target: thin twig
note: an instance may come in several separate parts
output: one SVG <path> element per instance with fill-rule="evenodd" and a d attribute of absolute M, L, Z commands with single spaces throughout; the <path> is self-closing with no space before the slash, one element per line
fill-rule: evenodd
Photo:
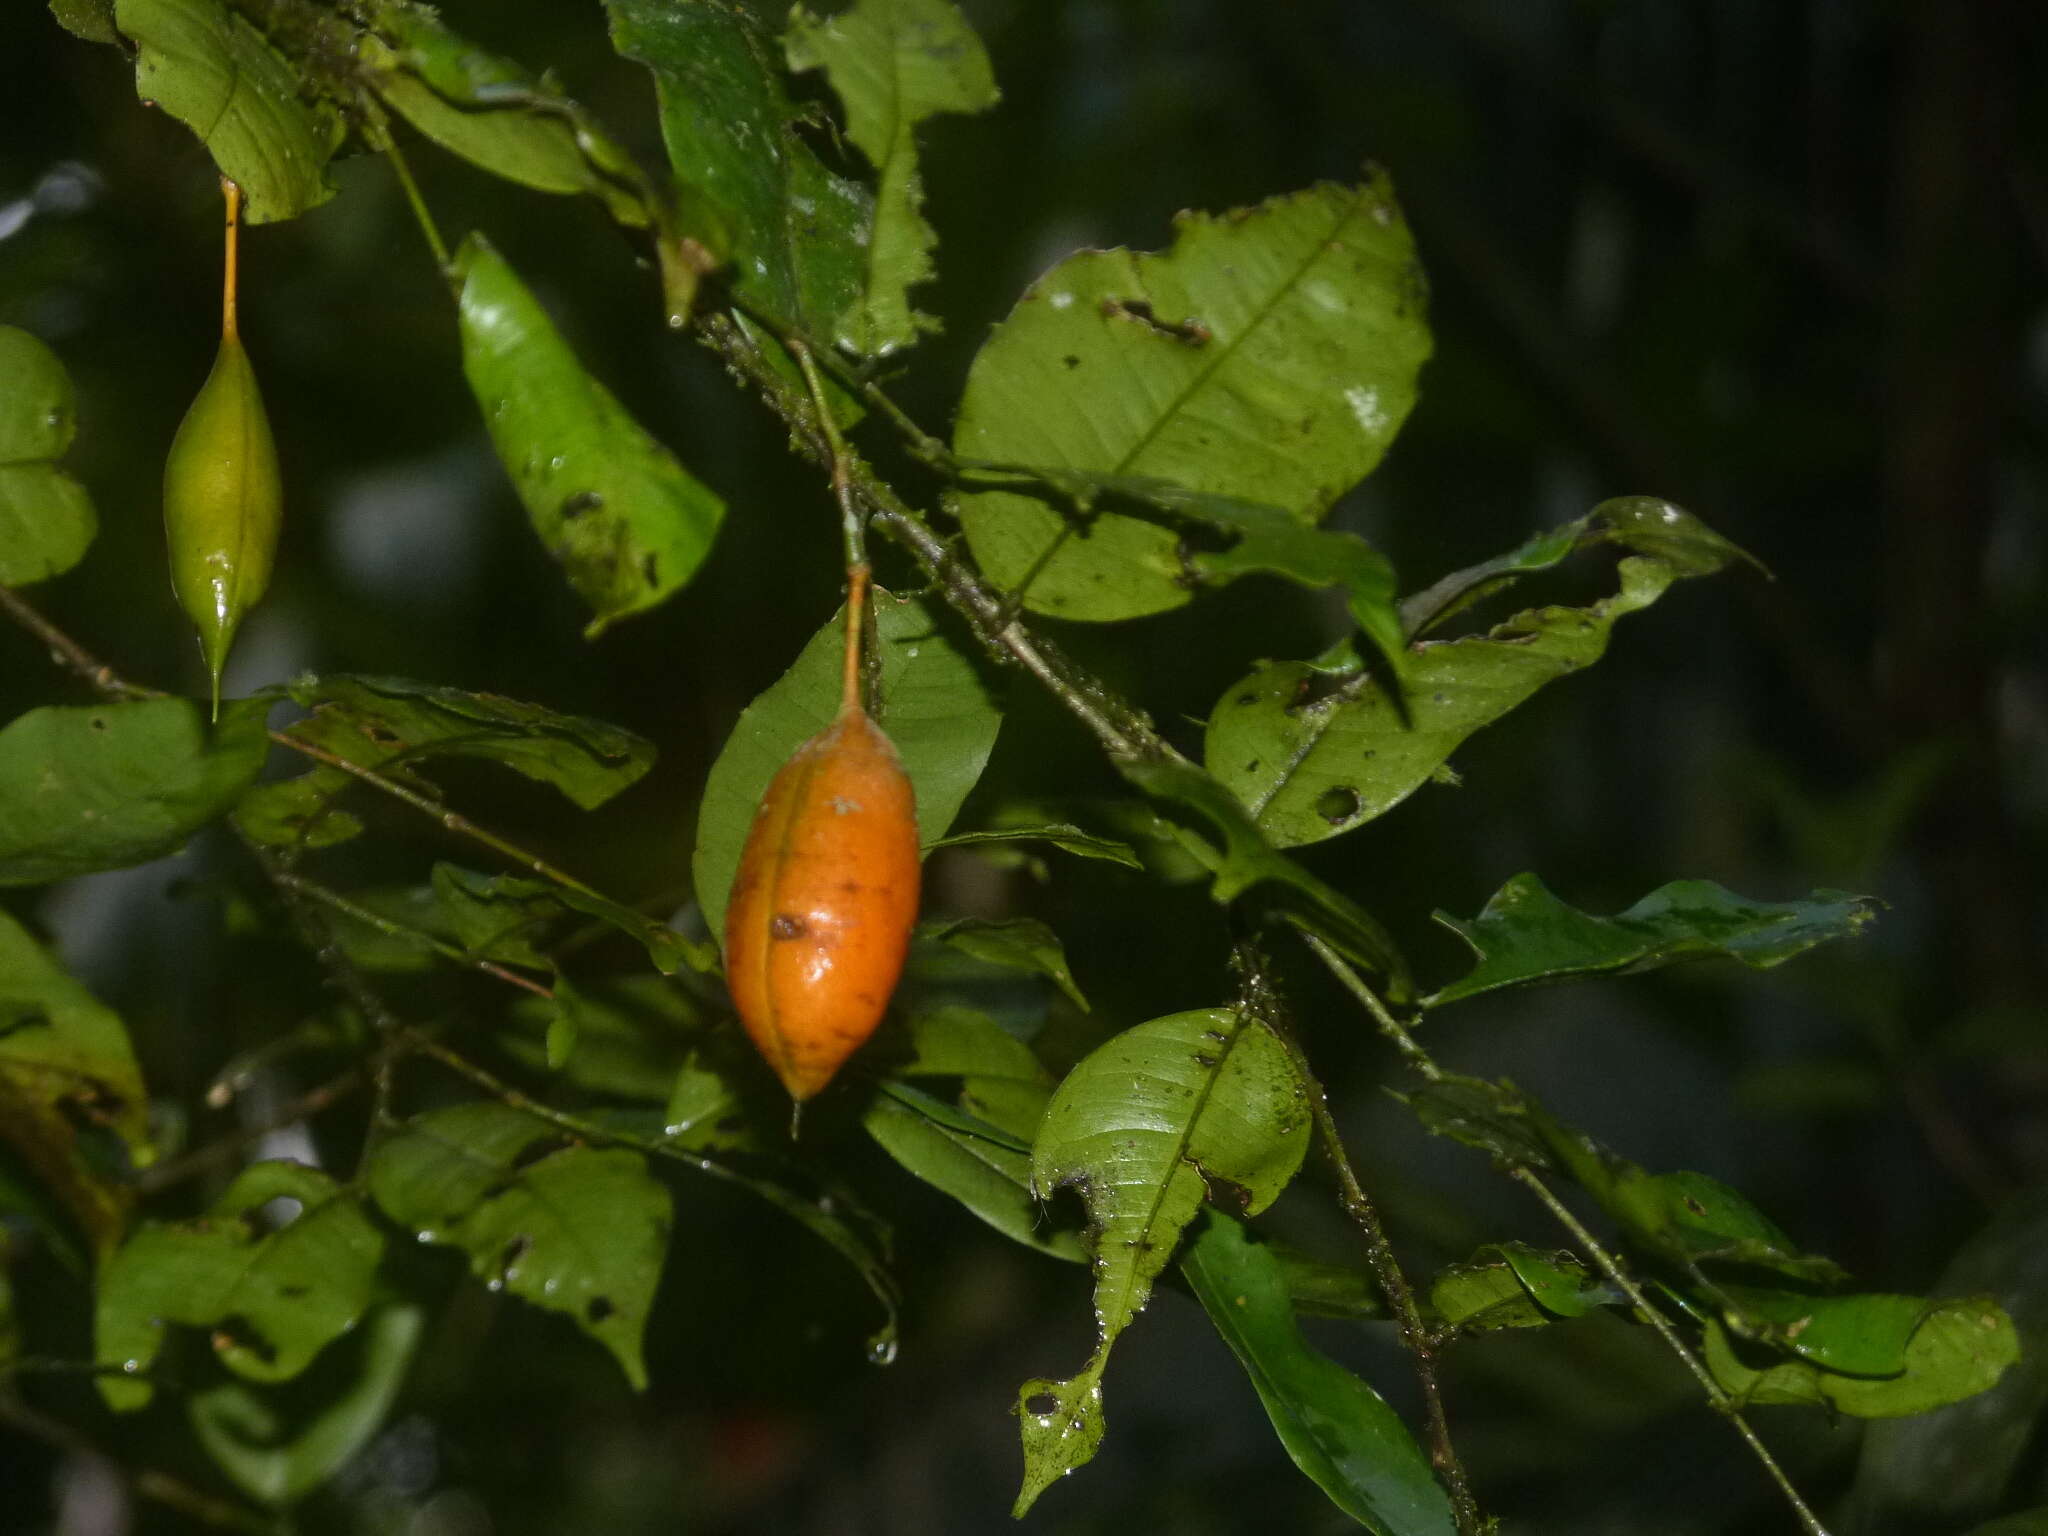
<path fill-rule="evenodd" d="M 992 658 L 1024 667 L 1116 758 L 1153 759 L 1170 753 L 1147 716 L 1099 681 L 1071 663 L 1042 637 L 1034 635 L 926 523 L 877 475 L 856 450 L 846 448 L 844 459 L 850 490 L 867 509 L 872 523 L 908 552 L 940 588 Z M 707 314 L 699 320 L 699 332 L 744 382 L 756 388 L 792 433 L 792 441 L 815 462 L 830 468 L 832 447 L 807 393 L 774 368 L 750 338 L 728 315 Z"/>
<path fill-rule="evenodd" d="M 555 997 L 552 988 L 430 933 L 380 914 L 318 883 L 281 868 L 273 878 L 281 885 L 304 895 L 382 933 L 430 949 L 460 965 L 471 968 L 546 999 Z"/>
<path fill-rule="evenodd" d="M 1636 1311 L 1702 1386 L 1710 1406 L 1735 1428 L 1787 1501 L 1808 1536 L 1828 1536 L 1779 1463 L 1705 1365 L 1614 1256 L 1589 1231 L 1532 1168 L 1510 1164 L 1507 1174 L 1530 1190 L 1576 1242 L 1582 1245 L 1606 1278 L 1628 1298 Z M 1305 940 L 1337 981 L 1365 1007 L 1381 1031 L 1419 1075 L 1432 1082 L 1443 1078 L 1443 1070 L 1357 972 L 1320 938 L 1308 933 Z"/>
<path fill-rule="evenodd" d="M 243 1127 L 180 1156 L 155 1165 L 142 1172 L 135 1181 L 136 1189 L 146 1197 L 224 1164 L 254 1142 L 315 1115 L 360 1087 L 368 1065 L 360 1062 L 293 1099 L 260 1121 Z M 381 1050 L 371 1061 L 381 1061 L 387 1052 Z"/>
<path fill-rule="evenodd" d="M 1827 1530 L 1807 1504 L 1785 1471 L 1705 1365 L 1612 1253 L 1607 1250 L 1534 1170 L 1522 1165 L 1508 1168 L 1509 1176 L 1530 1190 L 1589 1256 L 1607 1280 L 1626 1295 L 1639 1318 L 1650 1326 L 1700 1384 L 1711 1406 L 1735 1428 L 1787 1501 L 1808 1536 L 1828 1536 Z"/>
<path fill-rule="evenodd" d="M 1285 1049 L 1304 1088 L 1322 1154 L 1337 1178 L 1341 1206 L 1363 1238 L 1369 1265 L 1395 1319 L 1404 1348 L 1408 1351 L 1422 1396 L 1432 1463 L 1446 1485 L 1460 1536 L 1477 1536 L 1486 1528 L 1451 1435 L 1436 1365 L 1437 1343 L 1423 1317 L 1413 1289 L 1393 1249 L 1382 1220 L 1349 1159 L 1320 1080 L 1316 1076 L 1278 998 L 1265 978 L 1262 958 L 1250 946 L 1240 945 L 1236 960 L 1247 990 L 1249 1008 Z"/>
<path fill-rule="evenodd" d="M 560 887 L 609 904 L 610 899 L 592 887 L 522 847 L 476 823 L 427 796 L 364 765 L 274 728 L 267 733 L 272 741 L 309 758 L 349 774 L 422 813 L 451 832 L 486 846 L 510 861 Z"/>
<path fill-rule="evenodd" d="M 160 699 L 172 696 L 160 690 L 128 682 L 49 621 L 11 588 L 0 586 L 0 606 L 17 624 L 49 647 L 53 661 L 71 671 L 102 694 L 117 699 Z"/>

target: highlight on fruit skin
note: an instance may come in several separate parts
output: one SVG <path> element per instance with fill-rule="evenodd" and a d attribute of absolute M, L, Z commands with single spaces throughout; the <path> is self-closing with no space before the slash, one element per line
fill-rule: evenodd
<path fill-rule="evenodd" d="M 848 600 L 848 656 L 845 695 L 834 722 L 800 746 L 771 781 L 752 823 L 732 888 L 725 924 L 726 974 L 739 1016 L 754 1044 L 799 1105 L 822 1090 L 849 1056 L 871 1036 L 883 1016 L 903 966 L 919 904 L 920 856 L 913 788 L 891 741 L 861 707 L 858 684 L 858 632 L 867 572 L 857 567 Z"/>
<path fill-rule="evenodd" d="M 211 679 L 213 714 L 218 718 L 221 676 L 233 638 L 245 614 L 263 597 L 269 583 L 281 522 L 281 480 L 275 446 L 252 367 L 239 337 L 236 316 L 236 240 L 240 189 L 223 181 L 228 206 L 222 337 L 214 365 L 179 427 L 165 465 L 164 514 L 173 592 L 197 631 Z"/>

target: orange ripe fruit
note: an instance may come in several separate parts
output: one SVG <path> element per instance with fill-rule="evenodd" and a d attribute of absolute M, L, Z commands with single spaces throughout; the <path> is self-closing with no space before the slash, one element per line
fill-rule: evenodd
<path fill-rule="evenodd" d="M 877 1029 L 901 972 L 919 905 L 920 855 L 913 787 L 890 740 L 860 704 L 858 678 L 859 625 L 868 572 L 856 567 L 848 601 L 848 639 L 843 702 L 833 723 L 801 745 L 773 778 L 756 813 L 735 875 L 725 919 L 726 975 L 733 1002 L 754 1044 L 799 1104 L 822 1090 L 845 1061 Z"/>

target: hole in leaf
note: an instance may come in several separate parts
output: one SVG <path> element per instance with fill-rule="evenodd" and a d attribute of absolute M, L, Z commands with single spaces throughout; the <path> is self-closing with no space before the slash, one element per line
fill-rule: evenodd
<path fill-rule="evenodd" d="M 587 1304 L 585 1310 L 587 1319 L 593 1324 L 601 1324 L 615 1314 L 616 1308 L 608 1298 L 603 1296 L 595 1296 Z"/>
<path fill-rule="evenodd" d="M 1025 1411 L 1037 1417 L 1047 1417 L 1058 1411 L 1059 1402 L 1056 1396 L 1049 1392 L 1038 1392 L 1025 1399 L 1024 1404 Z"/>
<path fill-rule="evenodd" d="M 1314 803 L 1314 808 L 1317 814 L 1334 825 L 1343 823 L 1355 817 L 1360 809 L 1361 802 L 1357 791 L 1347 786 L 1332 786 L 1318 795 Z"/>

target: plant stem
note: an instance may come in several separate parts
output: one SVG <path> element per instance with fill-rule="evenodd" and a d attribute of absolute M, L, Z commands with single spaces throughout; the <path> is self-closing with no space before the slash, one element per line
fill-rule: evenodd
<path fill-rule="evenodd" d="M 824 383 L 809 347 L 800 341 L 793 341 L 788 345 L 804 376 L 810 395 L 814 422 L 824 438 L 829 462 L 832 490 L 841 513 L 845 563 L 849 571 L 867 567 L 864 523 L 851 491 L 848 466 L 849 452 L 826 395 Z"/>
<path fill-rule="evenodd" d="M 927 525 L 850 446 L 843 449 L 850 491 L 868 509 L 873 524 L 905 549 L 940 586 L 950 604 L 966 619 L 978 642 L 997 660 L 1024 666 L 1114 757 L 1155 758 L 1170 752 L 1145 715 L 1063 657 L 1050 643 L 1032 634 Z M 780 374 L 728 314 L 706 314 L 699 319 L 699 332 L 743 382 L 757 388 L 769 406 L 791 431 L 796 446 L 820 464 L 831 465 L 831 442 L 807 394 Z"/>
<path fill-rule="evenodd" d="M 0 607 L 21 627 L 49 647 L 52 660 L 72 672 L 102 694 L 115 699 L 158 699 L 172 697 L 163 691 L 126 681 L 45 618 L 13 589 L 0 585 Z"/>
<path fill-rule="evenodd" d="M 417 223 L 435 259 L 438 270 L 452 281 L 452 261 L 450 252 L 395 140 L 387 131 L 384 153 L 400 184 Z"/>
<path fill-rule="evenodd" d="M 1829 1536 L 1826 1528 L 1806 1503 L 1778 1461 L 1699 1358 L 1614 1255 L 1604 1247 L 1533 1169 L 1516 1165 L 1508 1170 L 1510 1176 L 1530 1190 L 1589 1256 L 1607 1280 L 1626 1295 L 1639 1318 L 1647 1323 L 1701 1385 L 1710 1405 L 1730 1423 L 1752 1451 L 1792 1509 L 1807 1536 Z"/>
<path fill-rule="evenodd" d="M 1236 964 L 1244 977 L 1251 1012 L 1285 1048 L 1305 1091 L 1321 1152 L 1337 1179 L 1341 1206 L 1363 1238 L 1369 1267 L 1395 1319 L 1404 1348 L 1408 1351 L 1423 1400 L 1432 1464 L 1445 1483 L 1460 1536 L 1479 1536 L 1486 1528 L 1451 1436 L 1436 1367 L 1436 1345 L 1376 1208 L 1350 1161 L 1320 1080 L 1316 1077 L 1281 1002 L 1265 977 L 1263 959 L 1250 944 L 1239 944 Z"/>
<path fill-rule="evenodd" d="M 449 831 L 483 845 L 521 867 L 561 887 L 604 902 L 611 900 L 590 886 L 520 846 L 373 769 L 276 729 L 268 732 L 272 742 L 351 775 L 421 812 Z"/>
<path fill-rule="evenodd" d="M 324 886 L 281 868 L 273 877 L 277 884 L 306 896 L 384 934 L 431 949 L 459 965 L 471 968 L 549 1000 L 555 995 L 552 988 L 418 928 L 382 915 Z"/>
<path fill-rule="evenodd" d="M 1529 1189 L 1593 1260 L 1597 1269 L 1628 1298 L 1641 1320 L 1650 1326 L 1702 1387 L 1710 1406 L 1734 1427 L 1788 1503 L 1808 1536 L 1828 1536 L 1825 1528 L 1810 1509 L 1785 1471 L 1702 1361 L 1618 1261 L 1531 1168 L 1513 1164 L 1506 1169 L 1509 1176 Z M 1445 1074 L 1407 1028 L 1347 962 L 1316 935 L 1303 934 L 1309 946 L 1346 990 L 1358 999 L 1407 1062 L 1425 1080 L 1435 1082 Z"/>

